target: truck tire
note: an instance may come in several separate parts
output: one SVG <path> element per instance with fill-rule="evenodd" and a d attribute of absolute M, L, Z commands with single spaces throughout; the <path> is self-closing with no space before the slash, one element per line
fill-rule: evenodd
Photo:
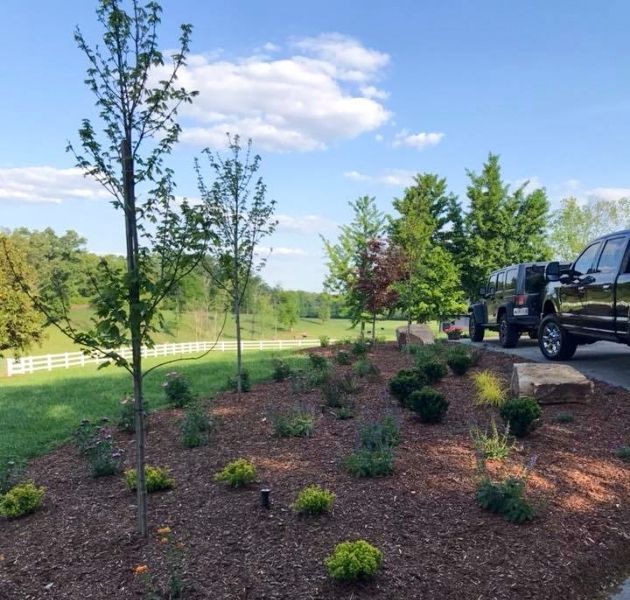
<path fill-rule="evenodd" d="M 476 321 L 474 314 L 475 313 L 471 313 L 469 317 L 469 336 L 472 342 L 479 342 L 483 341 L 485 333 L 484 327 Z"/>
<path fill-rule="evenodd" d="M 550 314 L 543 319 L 540 325 L 538 337 L 539 347 L 543 356 L 549 360 L 569 360 L 575 353 L 578 345 L 576 339 L 568 332 L 563 328 L 555 314 Z"/>
<path fill-rule="evenodd" d="M 520 335 L 518 330 L 507 322 L 507 316 L 504 312 L 499 319 L 499 339 L 503 348 L 512 348 L 517 345 Z"/>

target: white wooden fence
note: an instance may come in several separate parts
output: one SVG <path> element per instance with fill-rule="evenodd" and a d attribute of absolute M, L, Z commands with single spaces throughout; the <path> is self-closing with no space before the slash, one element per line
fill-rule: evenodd
<path fill-rule="evenodd" d="M 41 371 L 50 371 L 54 369 L 82 366 L 107 362 L 107 358 L 97 353 L 87 354 L 78 352 L 21 357 L 17 359 L 6 358 L 7 370 L 7 376 L 21 375 Z M 142 356 L 147 358 L 198 353 L 210 350 L 223 352 L 236 350 L 236 341 L 228 341 L 214 342 L 201 341 L 197 342 L 171 343 L 156 345 L 152 348 L 142 347 Z M 296 339 L 290 340 L 241 341 L 242 350 L 278 350 L 299 347 L 311 347 L 320 345 L 319 339 Z M 131 358 L 131 348 L 124 348 L 116 351 L 126 359 Z"/>

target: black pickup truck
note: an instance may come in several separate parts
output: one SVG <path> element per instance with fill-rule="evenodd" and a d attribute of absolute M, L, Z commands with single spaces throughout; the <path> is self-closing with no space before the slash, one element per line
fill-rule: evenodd
<path fill-rule="evenodd" d="M 599 237 L 588 245 L 568 269 L 561 268 L 560 263 L 552 262 L 547 265 L 546 274 L 547 283 L 542 302 L 542 318 L 538 333 L 539 346 L 542 353 L 548 360 L 565 360 L 571 358 L 579 345 L 604 340 L 628 344 L 630 340 L 629 320 L 630 302 L 630 229 Z"/>

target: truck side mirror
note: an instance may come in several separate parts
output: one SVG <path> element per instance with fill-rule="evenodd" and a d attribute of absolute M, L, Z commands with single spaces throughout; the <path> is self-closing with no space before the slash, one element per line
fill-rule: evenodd
<path fill-rule="evenodd" d="M 554 261 L 549 263 L 546 267 L 545 271 L 545 275 L 546 281 L 551 282 L 560 281 L 560 265 L 558 261 Z"/>
<path fill-rule="evenodd" d="M 483 298 L 484 297 L 485 297 L 487 293 L 487 289 L 485 286 L 481 286 L 479 289 L 479 296 Z"/>

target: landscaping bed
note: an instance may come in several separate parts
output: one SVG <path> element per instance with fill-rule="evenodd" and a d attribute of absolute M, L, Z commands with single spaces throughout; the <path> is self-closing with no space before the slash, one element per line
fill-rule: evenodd
<path fill-rule="evenodd" d="M 630 393 L 597 382 L 591 405 L 544 406 L 541 426 L 516 444 L 504 469 L 513 470 L 536 457 L 526 486 L 538 516 L 532 521 L 519 526 L 483 510 L 475 503 L 475 454 L 469 431 L 473 424 L 485 425 L 493 409 L 473 406 L 470 372 L 488 369 L 508 380 L 516 358 L 487 352 L 466 376 L 448 375 L 435 386 L 451 403 L 442 424 L 422 425 L 412 411 L 402 409 L 388 392 L 387 380 L 413 359 L 397 351 L 395 344 L 382 344 L 370 356 L 383 377 L 362 377 L 353 419 L 338 420 L 330 410 L 323 410 L 319 390 L 297 395 L 288 381 L 259 385 L 239 398 L 230 392 L 218 395 L 212 409 L 217 421 L 210 445 L 186 450 L 179 442 L 180 411 L 162 411 L 151 415 L 147 446 L 147 463 L 171 468 L 175 489 L 149 495 L 150 540 L 146 543 L 134 536 L 134 495 L 126 489 L 121 476 L 92 479 L 76 449 L 70 444 L 31 462 L 27 476 L 47 490 L 41 511 L 16 520 L 0 519 L 0 599 L 142 598 L 144 579 L 131 571 L 140 564 L 159 582 L 167 576 L 165 549 L 154 532 L 158 526 L 169 526 L 176 541 L 182 544 L 185 598 L 237 599 L 288 598 L 382 598 L 489 599 L 493 598 L 588 599 L 604 597 L 609 581 L 630 563 L 630 469 L 612 450 L 629 442 Z M 392 476 L 354 479 L 343 469 L 343 459 L 357 447 L 357 426 L 393 414 L 401 427 Z M 351 584 L 334 583 L 322 563 L 339 541 L 365 539 L 383 553 L 382 566 L 373 580 Z M 299 404 L 316 415 L 313 435 L 301 438 L 274 437 L 271 425 L 273 412 Z M 289 508 L 299 490 L 316 483 L 337 495 L 330 515 L 299 517 Z M 212 476 L 228 462 L 240 457 L 250 460 L 257 468 L 257 483 L 235 490 L 214 481 Z M 133 454 L 133 440 L 126 434 L 115 434 L 129 461 Z M 260 508 L 259 489 L 263 484 L 271 487 L 271 509 Z M 554 416 L 569 409 L 575 420 L 559 424 Z"/>

